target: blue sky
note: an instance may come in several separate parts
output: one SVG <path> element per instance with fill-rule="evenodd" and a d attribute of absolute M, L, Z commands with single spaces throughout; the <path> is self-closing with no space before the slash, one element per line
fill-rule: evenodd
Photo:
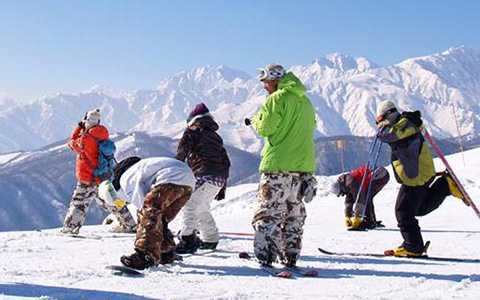
<path fill-rule="evenodd" d="M 256 68 L 271 62 L 277 62 L 287 65 L 310 63 L 315 58 L 334 51 L 357 56 L 365 56 L 382 65 L 396 63 L 408 57 L 425 55 L 445 50 L 452 46 L 463 45 L 480 50 L 480 1 L 417 1 L 369 1 L 365 0 L 339 1 L 263 1 L 259 0 L 227 1 L 169 1 L 134 1 L 106 0 L 84 1 L 13 1 L 5 0 L 0 2 L 0 97 L 7 95 L 19 100 L 29 100 L 61 91 L 74 92 L 85 90 L 96 84 L 122 90 L 154 88 L 161 79 L 177 72 L 199 66 L 224 64 L 253 74 Z"/>

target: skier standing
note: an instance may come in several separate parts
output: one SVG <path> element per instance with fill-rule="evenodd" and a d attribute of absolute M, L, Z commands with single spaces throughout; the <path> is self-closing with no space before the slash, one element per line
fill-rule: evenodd
<path fill-rule="evenodd" d="M 366 166 L 362 166 L 342 175 L 331 185 L 330 191 L 338 196 L 345 196 L 345 224 L 349 230 L 355 230 L 370 229 L 381 226 L 381 221 L 377 221 L 376 218 L 373 200 L 374 196 L 388 183 L 389 179 L 388 171 L 383 167 L 376 168 L 373 172 L 373 177 L 371 169 L 367 171 Z M 368 185 L 371 185 L 369 198 L 367 199 Z M 365 220 L 362 220 L 362 214 L 365 209 Z M 364 176 L 365 176 L 364 182 L 360 190 L 361 183 Z M 355 204 L 358 196 L 358 203 Z M 360 191 L 360 196 L 357 195 Z"/>
<path fill-rule="evenodd" d="M 195 175 L 196 180 L 195 189 L 190 199 L 183 209 L 183 225 L 181 231 L 180 241 L 175 252 L 182 254 L 187 253 L 194 253 L 199 247 L 203 249 L 215 249 L 219 240 L 218 230 L 210 209 L 210 203 L 214 198 L 220 200 L 224 198 L 226 185 L 229 174 L 230 160 L 224 147 L 222 138 L 216 132 L 219 128 L 205 104 L 200 102 L 190 113 L 187 120 L 187 127 L 179 143 L 177 151 L 176 158 L 182 162 L 186 160 Z M 200 240 L 196 235 L 196 230 L 200 232 Z"/>
<path fill-rule="evenodd" d="M 137 157 L 129 157 L 118 164 L 115 170 L 115 176 L 112 183 L 116 191 L 124 194 L 127 201 L 140 208 L 137 213 L 138 222 L 133 254 L 122 256 L 120 260 L 126 266 L 140 270 L 160 264 L 167 264 L 173 262 L 175 257 L 175 244 L 173 235 L 168 228 L 168 223 L 172 221 L 191 196 L 192 190 L 195 184 L 195 178 L 189 167 L 184 163 L 173 158 L 161 157 L 156 157 L 141 159 Z"/>
<path fill-rule="evenodd" d="M 91 202 L 95 200 L 102 209 L 114 214 L 124 227 L 125 232 L 131 231 L 135 225 L 135 221 L 126 207 L 121 207 L 109 204 L 98 197 L 98 185 L 101 180 L 93 174 L 99 164 L 99 142 L 109 139 L 109 133 L 106 127 L 100 124 L 100 109 L 94 109 L 86 113 L 84 119 L 80 121 L 72 133 L 68 145 L 77 155 L 76 162 L 76 172 L 77 184 L 72 197 L 64 222 L 61 232 L 68 234 L 78 234 L 81 227 L 85 220 L 87 211 Z"/>
<path fill-rule="evenodd" d="M 393 102 L 387 100 L 379 103 L 377 110 L 377 126 L 380 132 L 378 136 L 381 141 L 389 144 L 392 152 L 391 157 L 392 165 L 396 180 L 401 184 L 395 206 L 396 218 L 404 241 L 399 247 L 388 251 L 395 256 L 421 256 L 424 251 L 424 243 L 416 216 L 423 216 L 438 208 L 448 195 L 452 195 L 458 198 L 463 198 L 457 186 L 445 171 L 437 180 L 431 153 L 421 132 L 422 126 L 420 111 L 399 113 Z"/>
<path fill-rule="evenodd" d="M 290 72 L 286 73 L 281 65 L 270 64 L 260 71 L 259 78 L 269 94 L 261 108 L 252 119 L 245 119 L 245 125 L 251 125 L 265 140 L 260 167 L 261 176 L 258 195 L 258 204 L 252 223 L 255 231 L 254 244 L 254 254 L 262 264 L 270 265 L 278 256 L 284 265 L 291 267 L 295 266 L 301 250 L 303 227 L 306 216 L 306 210 L 302 200 L 304 191 L 314 189 L 315 180 L 312 174 L 315 170 L 315 154 L 313 136 L 315 125 L 315 112 L 307 96 L 305 87 L 295 75 Z"/>

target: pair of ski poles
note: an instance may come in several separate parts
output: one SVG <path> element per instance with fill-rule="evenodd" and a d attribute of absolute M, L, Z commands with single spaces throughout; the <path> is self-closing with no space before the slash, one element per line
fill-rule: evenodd
<path fill-rule="evenodd" d="M 362 221 L 364 220 L 366 213 L 367 206 L 369 205 L 372 183 L 375 171 L 376 170 L 378 161 L 382 146 L 382 142 L 378 139 L 379 132 L 377 132 L 368 152 L 368 158 L 365 171 L 362 178 L 359 189 L 357 193 L 355 202 L 355 206 L 359 204 L 361 194 L 362 194 L 365 181 L 369 173 L 371 174 L 370 179 L 368 186 L 364 204 L 361 215 Z"/>

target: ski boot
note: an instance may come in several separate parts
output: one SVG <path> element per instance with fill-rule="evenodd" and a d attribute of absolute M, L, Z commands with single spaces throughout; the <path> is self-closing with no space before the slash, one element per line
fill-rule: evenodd
<path fill-rule="evenodd" d="M 143 270 L 147 268 L 151 267 L 155 265 L 153 260 L 150 256 L 146 255 L 143 251 L 135 250 L 135 253 L 132 254 L 127 256 L 125 255 L 120 258 L 121 263 L 127 267 L 139 270 Z"/>
<path fill-rule="evenodd" d="M 394 249 L 384 251 L 385 256 L 406 257 L 413 257 L 411 258 L 426 256 L 426 254 L 430 244 L 430 241 L 428 241 L 423 245 L 423 250 L 419 252 L 411 251 L 407 250 L 403 245 Z"/>
<path fill-rule="evenodd" d="M 196 252 L 200 245 L 200 239 L 195 235 L 197 234 L 193 233 L 184 237 L 183 234 L 180 238 L 180 241 L 176 248 L 175 252 L 179 254 L 192 254 Z"/>

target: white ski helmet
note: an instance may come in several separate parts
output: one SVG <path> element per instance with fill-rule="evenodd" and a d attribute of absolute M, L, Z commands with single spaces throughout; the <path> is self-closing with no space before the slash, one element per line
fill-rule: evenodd
<path fill-rule="evenodd" d="M 385 113 L 396 108 L 395 104 L 391 101 L 390 100 L 386 100 L 381 102 L 377 105 L 376 117 L 377 119 L 385 115 Z"/>
<path fill-rule="evenodd" d="M 283 66 L 278 64 L 270 64 L 261 69 L 258 69 L 259 73 L 258 78 L 260 81 L 269 80 L 277 80 L 281 78 L 286 74 L 285 70 Z"/>

